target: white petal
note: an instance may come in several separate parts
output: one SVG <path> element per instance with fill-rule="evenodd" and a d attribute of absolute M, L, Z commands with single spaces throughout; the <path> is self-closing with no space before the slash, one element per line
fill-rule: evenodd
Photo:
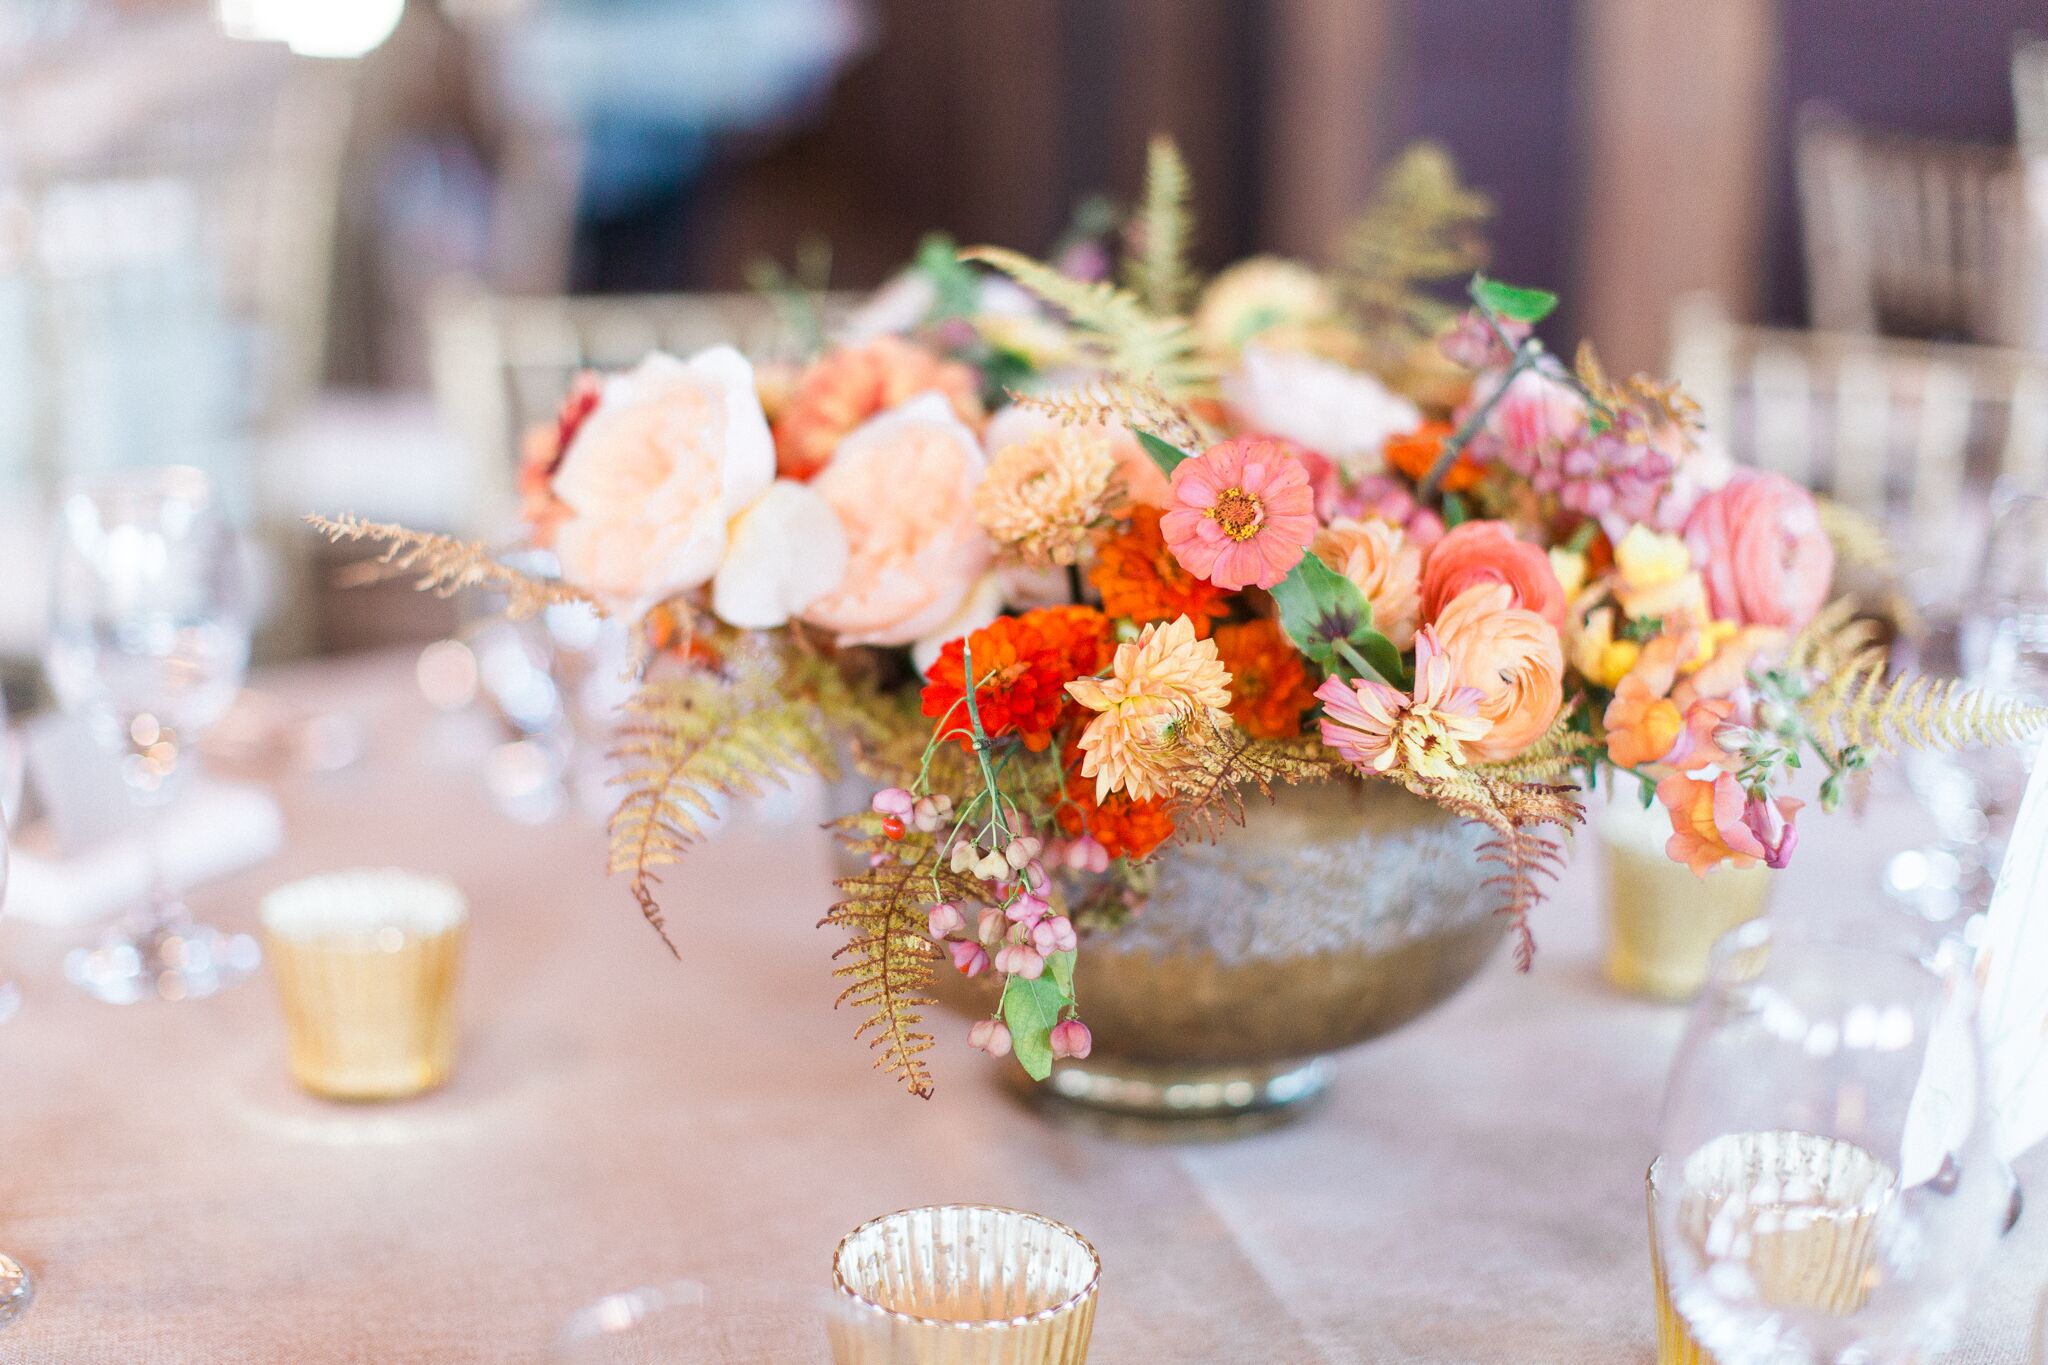
<path fill-rule="evenodd" d="M 771 434 L 761 406 L 751 363 L 731 346 L 722 344 L 700 351 L 685 365 L 694 377 L 723 393 L 726 424 L 723 455 L 723 508 L 728 517 L 755 501 L 775 479 L 775 453 Z"/>
<path fill-rule="evenodd" d="M 990 572 L 978 579 L 953 614 L 936 629 L 913 642 L 912 655 L 914 664 L 921 674 L 929 669 L 946 643 L 987 625 L 1002 613 L 1003 591 L 999 576 Z"/>
<path fill-rule="evenodd" d="M 791 616 L 839 585 L 847 569 L 848 553 L 846 534 L 831 506 L 810 488 L 787 480 L 775 482 L 731 523 L 725 556 L 713 584 L 712 610 L 728 624 L 747 629 L 769 629 L 785 625 Z"/>

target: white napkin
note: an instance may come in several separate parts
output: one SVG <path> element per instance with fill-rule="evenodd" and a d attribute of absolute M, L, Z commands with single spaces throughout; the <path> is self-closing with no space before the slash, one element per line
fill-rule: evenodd
<path fill-rule="evenodd" d="M 1987 1073 L 1999 1149 L 2008 1162 L 2048 1136 L 2048 738 L 2037 755 L 1991 901 L 1976 962 Z"/>
<path fill-rule="evenodd" d="M 139 902 L 148 888 L 148 846 L 140 830 L 130 829 L 67 856 L 58 852 L 50 822 L 44 821 L 20 833 L 15 843 L 6 892 L 5 916 L 50 926 L 90 922 L 127 909 Z M 284 822 L 275 800 L 261 787 L 200 780 L 158 816 L 157 842 L 169 880 L 186 889 L 255 864 L 275 854 L 283 846 Z"/>

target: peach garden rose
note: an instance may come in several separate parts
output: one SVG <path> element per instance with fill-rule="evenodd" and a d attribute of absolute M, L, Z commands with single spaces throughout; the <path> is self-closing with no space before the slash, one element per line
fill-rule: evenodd
<path fill-rule="evenodd" d="M 1825 602 L 1832 582 L 1834 555 L 1811 494 L 1782 475 L 1746 469 L 1700 499 L 1687 520 L 1684 537 L 1702 571 L 1713 615 L 1747 625 L 1777 626 L 1796 631 L 1814 617 Z"/>
<path fill-rule="evenodd" d="M 1414 643 L 1421 611 L 1420 578 L 1422 555 L 1400 528 L 1377 518 L 1354 520 L 1339 518 L 1317 534 L 1311 550 L 1326 565 L 1351 581 L 1371 605 L 1374 626 L 1403 652 Z"/>
<path fill-rule="evenodd" d="M 842 644 L 896 646 L 912 644 L 945 628 L 960 634 L 959 615 L 992 565 L 993 551 L 975 516 L 974 494 L 986 465 L 977 435 L 958 419 L 942 395 L 928 393 L 869 421 L 839 444 L 828 464 L 807 487 L 832 507 L 848 538 L 849 566 L 842 585 L 811 604 L 801 618 L 835 634 Z"/>

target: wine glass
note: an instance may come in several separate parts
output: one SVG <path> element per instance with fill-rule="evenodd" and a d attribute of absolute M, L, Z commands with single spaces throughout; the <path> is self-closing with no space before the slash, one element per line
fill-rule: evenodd
<path fill-rule="evenodd" d="M 1969 976 L 1952 942 L 1920 953 L 1881 927 L 1853 942 L 1808 936 L 1759 920 L 1725 938 L 1677 1057 L 1664 1106 L 1660 1159 L 1651 1179 L 1657 1248 L 1672 1309 L 1696 1342 L 1723 1365 L 1903 1365 L 1941 1350 L 1958 1326 L 1970 1278 L 1999 1236 L 2010 1194 L 2009 1176 L 1994 1150 Z"/>
<path fill-rule="evenodd" d="M 238 544 L 207 477 L 195 468 L 171 466 L 121 471 L 68 493 L 60 506 L 45 664 L 49 679 L 64 710 L 83 718 L 103 745 L 117 755 L 122 778 L 147 823 L 148 888 L 141 906 L 94 948 L 77 950 L 66 962 L 69 978 L 99 999 L 124 1004 L 144 998 L 183 999 L 207 996 L 249 974 L 260 958 L 254 939 L 197 925 L 167 875 L 155 825 L 190 766 L 192 745 L 233 703 L 246 669 L 250 643 L 250 601 Z"/>
<path fill-rule="evenodd" d="M 0 1328 L 4 1328 L 26 1311 L 33 1296 L 33 1285 L 26 1271 L 12 1258 L 0 1251 Z M 4 908 L 6 887 L 8 879 L 9 849 L 6 821 L 0 817 L 0 908 Z"/>

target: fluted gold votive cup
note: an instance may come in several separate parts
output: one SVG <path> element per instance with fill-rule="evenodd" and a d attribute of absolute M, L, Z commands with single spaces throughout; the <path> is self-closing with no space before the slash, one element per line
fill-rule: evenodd
<path fill-rule="evenodd" d="M 1607 923 L 1604 975 L 1624 991 L 1658 1000 L 1685 1001 L 1697 995 L 1705 983 L 1714 945 L 1731 930 L 1763 914 L 1774 875 L 1760 864 L 1749 868 L 1721 867 L 1703 877 L 1665 855 L 1671 825 L 1661 805 L 1645 811 L 1622 792 L 1602 815 L 1597 828 L 1603 855 Z"/>
<path fill-rule="evenodd" d="M 1744 1267 L 1762 1303 L 1785 1309 L 1845 1316 L 1861 1311 L 1868 1296 L 1878 1218 L 1897 1184 L 1892 1170 L 1860 1146 L 1804 1132 L 1730 1133 L 1707 1144 L 1689 1158 L 1681 1181 L 1661 1158 L 1650 1165 L 1647 1181 L 1651 1260 L 1656 1301 L 1659 1365 L 1715 1365 L 1715 1357 L 1697 1342 L 1674 1304 L 1660 1231 L 1660 1203 L 1667 1201 L 1679 1235 L 1695 1246 L 1706 1244 L 1714 1227 L 1722 1237 L 1739 1227 Z"/>
<path fill-rule="evenodd" d="M 462 894 L 446 880 L 395 870 L 360 870 L 319 875 L 279 887 L 264 898 L 261 910 L 271 968 L 278 984 L 286 1025 L 290 1070 L 299 1084 L 316 1095 L 341 1100 L 392 1100 L 415 1096 L 444 1082 L 451 1068 L 455 1044 L 454 989 L 467 914 Z"/>
<path fill-rule="evenodd" d="M 949 1205 L 905 1210 L 866 1222 L 841 1241 L 834 1258 L 834 1310 L 828 1325 L 835 1365 L 1079 1365 L 1087 1359 L 1101 1265 L 1093 1247 L 1069 1227 L 1035 1214 L 988 1206 Z"/>

